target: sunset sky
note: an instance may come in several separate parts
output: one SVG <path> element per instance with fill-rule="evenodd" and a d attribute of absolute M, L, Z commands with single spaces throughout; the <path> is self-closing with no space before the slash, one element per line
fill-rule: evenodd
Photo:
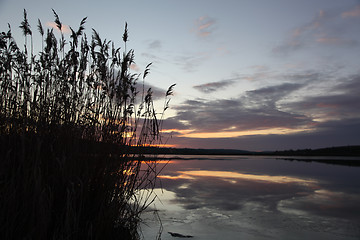
<path fill-rule="evenodd" d="M 142 72 L 147 64 L 153 62 L 148 80 L 159 100 L 159 112 L 162 105 L 162 95 L 171 84 L 177 83 L 164 124 L 164 140 L 169 146 L 199 148 L 225 148 L 249 150 L 274 150 L 327 147 L 349 145 L 360 145 L 360 0 L 346 0 L 179 0 L 95 1 L 75 0 L 71 1 L 33 0 L 0 0 L 0 31 L 7 31 L 9 22 L 19 45 L 24 43 L 19 27 L 25 7 L 34 34 L 39 17 L 44 26 L 51 27 L 54 20 L 52 8 L 58 13 L 63 24 L 77 29 L 82 18 L 87 17 L 86 31 L 89 38 L 93 27 L 101 36 L 122 46 L 121 39 L 125 23 L 128 23 L 130 41 L 127 46 L 135 50 L 134 72 Z M 35 45 L 41 38 L 39 33 L 34 37 Z"/>

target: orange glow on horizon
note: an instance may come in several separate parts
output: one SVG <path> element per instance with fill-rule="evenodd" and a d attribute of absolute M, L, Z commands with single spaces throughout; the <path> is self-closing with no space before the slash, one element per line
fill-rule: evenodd
<path fill-rule="evenodd" d="M 194 132 L 184 133 L 178 136 L 180 137 L 195 138 L 228 138 L 244 136 L 257 135 L 269 135 L 273 134 L 278 135 L 292 134 L 297 133 L 310 131 L 310 129 L 299 129 L 277 128 L 272 128 L 270 129 L 251 130 L 245 131 L 233 131 L 211 132 Z"/>
<path fill-rule="evenodd" d="M 162 144 L 158 147 L 170 148 L 174 148 L 178 145 L 172 144 Z"/>
<path fill-rule="evenodd" d="M 168 148 L 172 148 L 177 146 L 173 144 L 145 144 L 140 146 L 145 147 L 153 147 Z M 138 145 L 133 145 L 136 146 Z"/>
<path fill-rule="evenodd" d="M 156 163 L 159 164 L 168 164 L 172 163 L 171 160 L 157 160 L 156 158 Z M 141 162 L 146 164 L 147 162 L 148 164 L 149 160 L 144 160 L 145 161 L 141 161 Z M 150 160 L 150 162 L 152 161 L 154 160 Z M 144 158 L 146 159 L 146 157 Z M 161 159 L 160 157 L 159 159 Z"/>
<path fill-rule="evenodd" d="M 174 148 L 178 145 L 170 144 L 145 144 L 139 145 L 136 143 L 132 144 L 131 144 L 128 146 L 135 147 L 151 147 L 158 148 L 156 147 L 163 148 Z"/>

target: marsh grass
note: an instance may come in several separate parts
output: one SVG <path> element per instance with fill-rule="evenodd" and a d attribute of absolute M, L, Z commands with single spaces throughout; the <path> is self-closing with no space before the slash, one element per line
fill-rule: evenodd
<path fill-rule="evenodd" d="M 97 31 L 93 29 L 91 39 L 84 33 L 86 18 L 82 19 L 77 30 L 70 28 L 71 33 L 68 37 L 62 32 L 63 26 L 57 13 L 53 10 L 57 29 L 44 29 L 39 19 L 37 29 L 42 37 L 41 50 L 36 56 L 33 52 L 33 34 L 24 9 L 24 18 L 20 26 L 24 36 L 24 47 L 20 48 L 13 37 L 10 25 L 8 31 L 0 34 L 0 168 L 0 239 L 139 239 L 138 228 L 140 214 L 153 200 L 151 193 L 159 172 L 156 161 L 146 161 L 141 151 L 142 146 L 161 144 L 160 130 L 163 112 L 157 113 L 154 108 L 151 89 L 139 89 L 137 82 L 144 81 L 149 72 L 150 63 L 142 75 L 130 73 L 130 67 L 134 62 L 134 50 L 125 50 L 128 39 L 127 23 L 123 34 L 124 51 L 115 46 L 114 42 L 101 38 Z M 169 98 L 172 94 L 173 84 L 165 94 L 164 112 L 168 106 Z"/>

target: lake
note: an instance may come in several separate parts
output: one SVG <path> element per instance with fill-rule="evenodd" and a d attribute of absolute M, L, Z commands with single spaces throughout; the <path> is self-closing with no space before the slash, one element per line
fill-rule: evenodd
<path fill-rule="evenodd" d="M 171 236 L 168 232 L 190 235 L 195 239 L 219 239 L 223 240 L 232 239 L 331 239 L 360 239 L 360 167 L 329 164 L 323 162 L 327 160 L 339 161 L 360 159 L 332 157 L 323 158 L 315 157 L 302 160 L 319 160 L 319 162 L 308 162 L 293 160 L 286 160 L 282 157 L 252 156 L 180 156 L 174 160 L 170 160 L 162 171 L 158 179 L 158 187 L 154 190 L 158 197 L 142 216 L 141 229 L 144 239 L 156 239 L 158 232 L 162 231 L 161 239 L 178 239 Z M 159 168 L 163 167 L 167 161 L 160 161 Z M 165 156 L 170 159 L 175 156 Z"/>

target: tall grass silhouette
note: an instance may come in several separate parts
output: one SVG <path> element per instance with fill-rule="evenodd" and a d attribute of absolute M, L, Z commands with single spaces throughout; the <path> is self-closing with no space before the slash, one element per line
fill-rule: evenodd
<path fill-rule="evenodd" d="M 63 25 L 57 13 L 53 10 L 56 29 L 44 29 L 40 19 L 36 28 L 42 37 L 41 51 L 34 55 L 33 33 L 24 9 L 24 18 L 20 26 L 24 36 L 25 43 L 23 49 L 18 46 L 12 34 L 11 28 L 0 34 L 0 196 L 0 239 L 139 239 L 138 228 L 140 214 L 153 199 L 151 192 L 155 185 L 156 177 L 159 172 L 156 161 L 146 161 L 141 151 L 142 146 L 161 144 L 160 130 L 163 113 L 167 107 L 174 85 L 165 93 L 165 104 L 162 112 L 157 113 L 154 107 L 151 89 L 142 89 L 138 87 L 137 81 L 144 81 L 150 71 L 150 63 L 142 75 L 131 73 L 130 67 L 134 62 L 134 51 L 125 49 L 128 38 L 128 29 L 126 24 L 123 36 L 124 50 L 115 46 L 114 42 L 101 38 L 98 32 L 93 29 L 89 40 L 84 31 L 87 18 L 82 19 L 76 31 L 70 27 L 71 33 L 68 37 L 63 32 Z"/>

